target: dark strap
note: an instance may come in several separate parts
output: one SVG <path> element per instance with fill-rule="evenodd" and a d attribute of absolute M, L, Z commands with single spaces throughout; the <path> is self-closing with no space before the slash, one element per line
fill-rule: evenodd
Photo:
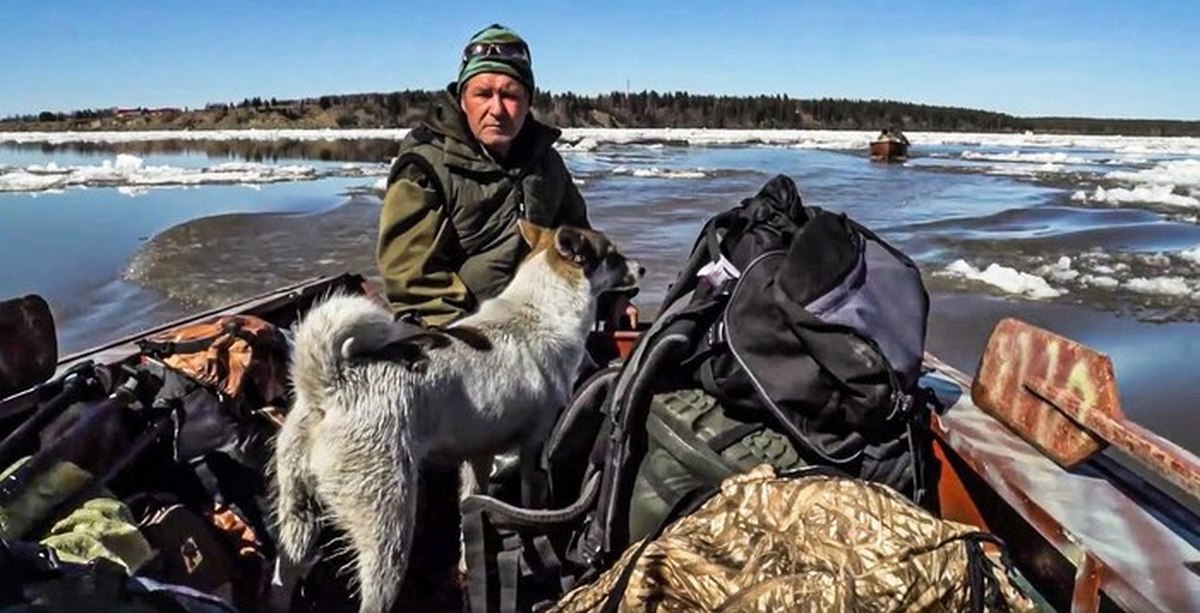
<path fill-rule="evenodd" d="M 573 577 L 567 576 L 563 571 L 563 564 L 546 535 L 538 535 L 532 538 L 533 549 L 537 553 L 541 567 L 540 572 L 548 576 L 558 577 L 561 591 L 565 593 L 569 590 L 573 582 Z"/>
<path fill-rule="evenodd" d="M 656 540 L 662 533 L 668 525 L 678 518 L 692 513 L 701 506 L 719 491 L 719 487 L 711 486 L 701 486 L 690 490 L 681 496 L 670 508 L 656 527 L 645 538 L 628 560 L 620 576 L 613 586 L 604 604 L 600 610 L 601 613 L 617 613 L 624 595 L 627 589 L 638 560 L 652 541 Z"/>
<path fill-rule="evenodd" d="M 431 163 L 423 156 L 415 152 L 410 151 L 399 156 L 391 168 L 387 183 L 388 188 L 399 178 L 399 174 L 410 164 L 417 166 L 431 184 L 441 203 L 448 204 L 446 192 L 436 171 Z"/>
<path fill-rule="evenodd" d="M 497 567 L 500 589 L 499 613 L 517 613 L 518 592 L 520 577 L 520 559 L 521 553 L 519 539 L 515 544 L 506 538 L 504 545 L 505 550 L 497 555 Z M 514 536 L 509 538 L 514 539 L 519 538 Z"/>
<path fill-rule="evenodd" d="M 707 224 L 704 230 L 704 234 L 710 259 L 714 263 L 719 261 L 721 257 L 720 240 L 717 234 L 717 224 L 715 218 L 712 223 Z"/>
<path fill-rule="evenodd" d="M 467 593 L 469 610 L 476 612 L 482 612 L 488 610 L 487 587 L 487 576 L 485 540 L 482 509 L 476 511 L 464 513 L 462 519 L 462 528 L 467 568 Z"/>

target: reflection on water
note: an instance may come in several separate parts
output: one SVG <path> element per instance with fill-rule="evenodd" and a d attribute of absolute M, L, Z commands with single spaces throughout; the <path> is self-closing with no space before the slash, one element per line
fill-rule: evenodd
<path fill-rule="evenodd" d="M 278 162 L 288 160 L 370 162 L 385 162 L 395 157 L 398 145 L 397 141 L 389 139 L 364 139 L 308 140 L 283 139 L 278 141 L 256 140 L 172 140 L 133 142 L 92 142 L 4 144 L 4 148 L 27 152 L 39 152 L 47 156 L 55 156 L 63 154 L 112 155 L 123 153 L 141 156 L 150 155 L 205 154 L 208 158 L 256 162 Z"/>

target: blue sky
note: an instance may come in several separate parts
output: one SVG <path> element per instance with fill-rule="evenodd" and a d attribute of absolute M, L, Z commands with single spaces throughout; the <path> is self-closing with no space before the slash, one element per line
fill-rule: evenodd
<path fill-rule="evenodd" d="M 647 0 L 552 2 L 374 1 L 354 3 L 238 0 L 119 2 L 5 0 L 0 6 L 0 115 L 109 106 L 192 106 L 256 96 L 280 98 L 412 88 L 440 88 L 453 77 L 462 45 L 474 31 L 494 21 L 512 26 L 530 41 L 540 88 L 592 93 L 630 88 L 729 94 L 784 93 L 799 97 L 883 98 L 990 109 L 1021 115 L 1066 115 L 1200 119 L 1200 1 L 1171 1 L 886 2 L 710 1 L 658 3 Z"/>

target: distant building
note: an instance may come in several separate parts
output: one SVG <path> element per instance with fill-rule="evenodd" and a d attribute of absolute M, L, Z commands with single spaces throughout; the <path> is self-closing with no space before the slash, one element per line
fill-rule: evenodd
<path fill-rule="evenodd" d="M 153 108 L 138 107 L 134 108 L 117 108 L 114 113 L 116 117 L 155 116 L 160 116 L 172 114 L 179 114 L 183 110 L 176 107 L 163 107 Z"/>

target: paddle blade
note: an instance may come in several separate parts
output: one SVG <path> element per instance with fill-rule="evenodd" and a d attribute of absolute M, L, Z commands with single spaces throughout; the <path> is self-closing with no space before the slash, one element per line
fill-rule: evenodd
<path fill-rule="evenodd" d="M 35 294 L 23 297 L 0 301 L 0 399 L 45 382 L 54 374 L 58 359 L 56 330 L 50 308 L 44 299 Z"/>
<path fill-rule="evenodd" d="M 1015 319 L 1005 318 L 996 325 L 988 342 L 972 387 L 972 398 L 976 405 L 1000 421 L 1061 466 L 1070 469 L 1107 446 L 1103 440 L 1092 434 L 1044 399 L 1032 393 L 1030 389 L 1055 389 L 1079 400 L 1081 404 L 1119 421 L 1123 419 L 1111 360 L 1105 355 L 1074 341 Z"/>

